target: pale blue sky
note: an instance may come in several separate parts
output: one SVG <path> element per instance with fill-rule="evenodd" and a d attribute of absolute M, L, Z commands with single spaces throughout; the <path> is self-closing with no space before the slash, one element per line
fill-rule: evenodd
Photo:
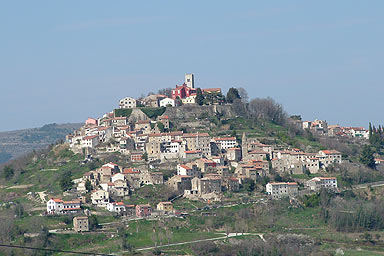
<path fill-rule="evenodd" d="M 351 0 L 325 1 L 166 1 L 69 1 L 0 1 L 0 131 L 40 126 L 48 123 L 81 122 L 89 116 L 99 116 L 117 106 L 119 98 L 126 96 L 138 96 L 183 82 L 184 73 L 195 72 L 197 87 L 222 87 L 226 92 L 229 87 L 236 86 L 246 88 L 251 98 L 271 96 L 281 103 L 290 114 L 301 114 L 306 119 L 323 118 L 332 123 L 367 126 L 369 121 L 382 125 L 384 102 L 383 70 L 384 50 L 384 0 L 356 1 Z"/>

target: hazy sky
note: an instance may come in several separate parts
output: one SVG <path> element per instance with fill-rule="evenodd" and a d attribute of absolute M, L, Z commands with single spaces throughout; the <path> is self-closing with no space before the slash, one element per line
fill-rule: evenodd
<path fill-rule="evenodd" d="M 117 106 L 119 98 L 126 96 L 136 97 L 161 88 L 172 87 L 183 82 L 184 73 L 195 72 L 197 87 L 222 87 L 226 93 L 229 87 L 236 86 L 246 88 L 251 98 L 270 96 L 280 102 L 290 114 L 301 114 L 304 119 L 325 119 L 330 123 L 365 126 L 370 121 L 383 125 L 384 93 L 384 0 L 358 1 L 349 0 L 327 1 L 184 1 L 180 0 L 170 1 L 84 1 L 34 1 L 0 1 L 0 131 L 41 126 L 48 123 L 81 122 L 89 116 L 97 117 Z"/>

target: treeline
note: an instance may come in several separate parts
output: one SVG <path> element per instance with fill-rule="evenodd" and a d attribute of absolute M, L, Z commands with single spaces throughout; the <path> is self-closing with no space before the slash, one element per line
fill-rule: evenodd
<path fill-rule="evenodd" d="M 384 127 L 380 126 L 376 128 L 375 126 L 370 123 L 369 124 L 369 141 L 371 146 L 375 148 L 377 153 L 381 153 L 381 150 L 384 149 Z"/>
<path fill-rule="evenodd" d="M 369 201 L 354 199 L 344 200 L 336 199 L 332 201 L 328 211 L 329 212 L 327 218 L 328 223 L 337 230 L 343 232 L 354 232 L 368 230 L 380 230 L 384 228 L 384 202 L 382 199 Z"/>
<path fill-rule="evenodd" d="M 356 232 L 380 230 L 384 228 L 384 199 L 378 199 L 364 200 L 358 197 L 351 191 L 342 192 L 341 196 L 337 196 L 333 193 L 323 188 L 319 193 L 304 197 L 303 202 L 306 207 L 315 207 L 320 206 L 320 218 L 332 228 L 340 232 Z"/>

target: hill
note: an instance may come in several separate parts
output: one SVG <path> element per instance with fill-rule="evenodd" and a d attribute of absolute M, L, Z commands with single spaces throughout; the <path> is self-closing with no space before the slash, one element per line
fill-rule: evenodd
<path fill-rule="evenodd" d="M 25 129 L 12 131 L 0 132 L 0 164 L 6 162 L 11 159 L 13 159 L 26 154 L 35 150 L 46 148 L 47 146 L 65 138 L 66 135 L 79 128 L 83 124 L 76 123 L 58 124 L 54 123 L 45 125 L 43 127 L 37 128 Z"/>

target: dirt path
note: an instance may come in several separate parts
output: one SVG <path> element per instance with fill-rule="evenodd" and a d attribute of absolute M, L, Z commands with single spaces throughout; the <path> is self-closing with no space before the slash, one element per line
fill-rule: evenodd
<path fill-rule="evenodd" d="M 33 184 L 26 184 L 24 185 L 17 185 L 9 187 L 6 188 L 8 189 L 23 189 L 28 188 L 34 186 Z"/>
<path fill-rule="evenodd" d="M 39 196 L 41 201 L 43 202 L 41 203 L 46 203 L 46 193 L 45 192 L 47 191 L 43 191 L 41 192 L 37 192 Z"/>

